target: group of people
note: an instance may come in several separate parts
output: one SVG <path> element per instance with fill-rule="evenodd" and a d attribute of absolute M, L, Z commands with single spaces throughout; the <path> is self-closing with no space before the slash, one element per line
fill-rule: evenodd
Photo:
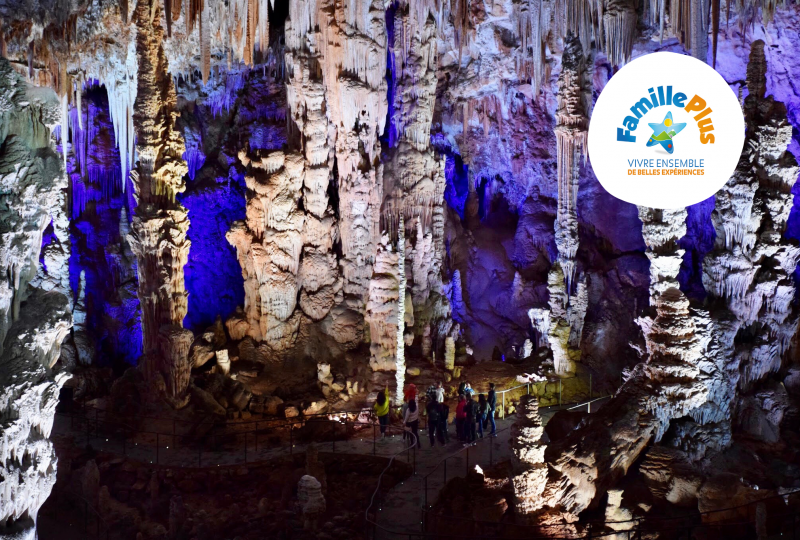
<path fill-rule="evenodd" d="M 494 383 L 490 383 L 488 394 L 480 394 L 475 402 L 475 392 L 468 382 L 461 382 L 458 391 L 458 403 L 455 416 L 457 439 L 465 446 L 475 444 L 478 437 L 483 438 L 485 430 L 491 427 L 489 437 L 496 437 L 495 409 L 496 405 L 496 396 Z M 428 433 L 431 447 L 435 446 L 437 439 L 443 447 L 450 442 L 448 427 L 450 408 L 445 401 L 445 392 L 442 382 L 428 388 L 426 408 Z M 419 436 L 420 408 L 417 397 L 417 390 L 415 384 L 408 384 L 404 390 L 404 402 L 401 408 L 404 430 L 404 437 L 412 437 L 418 447 L 422 447 Z M 390 407 L 389 391 L 387 386 L 383 391 L 379 392 L 373 408 L 379 421 L 381 434 L 384 438 L 389 419 Z"/>
<path fill-rule="evenodd" d="M 459 387 L 458 398 L 458 404 L 456 408 L 456 425 L 459 441 L 466 446 L 474 444 L 478 437 L 483 438 L 485 429 L 491 428 L 489 437 L 496 437 L 496 425 L 494 417 L 496 406 L 496 395 L 494 383 L 489 383 L 489 394 L 479 394 L 477 403 L 474 398 L 475 392 L 468 382 L 462 382 Z"/>

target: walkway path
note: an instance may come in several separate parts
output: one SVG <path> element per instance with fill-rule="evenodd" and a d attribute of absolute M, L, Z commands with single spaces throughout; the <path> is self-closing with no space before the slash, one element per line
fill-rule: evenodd
<path fill-rule="evenodd" d="M 397 485 L 379 502 L 378 523 L 381 527 L 400 533 L 417 533 L 421 532 L 426 489 L 427 487 L 427 505 L 431 507 L 448 480 L 457 477 L 465 477 L 468 471 L 478 465 L 484 468 L 511 458 L 511 447 L 510 443 L 511 429 L 515 416 L 497 420 L 497 437 L 480 439 L 476 445 L 466 449 L 452 437 L 450 445 L 443 447 L 438 444 L 435 448 L 430 448 L 429 440 L 426 432 L 420 434 L 423 448 L 416 451 L 416 470 L 414 475 L 404 482 Z M 397 441 L 392 440 L 384 446 L 400 453 L 405 447 L 401 437 L 396 437 Z M 558 407 L 540 409 L 543 424 L 547 423 L 557 411 Z M 377 530 L 375 538 L 388 540 L 393 539 L 398 540 L 401 536 L 385 531 Z M 397 458 L 406 460 L 407 451 L 400 454 Z M 441 462 L 447 458 L 446 468 Z M 428 475 L 427 485 L 425 479 Z"/>
<path fill-rule="evenodd" d="M 466 449 L 455 440 L 454 428 L 450 428 L 451 442 L 446 446 L 430 447 L 427 431 L 421 431 L 422 449 L 408 450 L 400 426 L 390 426 L 390 434 L 383 440 L 373 438 L 377 430 L 370 424 L 359 424 L 360 430 L 347 440 L 314 443 L 320 452 L 372 455 L 395 458 L 412 466 L 415 472 L 409 479 L 395 486 L 378 503 L 378 524 L 385 529 L 417 534 L 421 529 L 421 521 L 426 491 L 425 476 L 436 470 L 427 480 L 427 505 L 432 506 L 446 481 L 458 476 L 465 476 L 468 470 L 477 464 L 485 467 L 511 458 L 510 429 L 515 417 L 497 419 L 498 437 L 481 439 L 476 445 Z M 233 448 L 221 448 L 217 450 L 201 450 L 189 447 L 176 447 L 170 436 L 162 436 L 157 444 L 140 444 L 96 435 L 66 415 L 57 415 L 52 435 L 69 437 L 78 446 L 90 445 L 97 450 L 126 456 L 139 461 L 169 467 L 204 467 L 242 465 L 266 461 L 294 453 L 303 453 L 308 445 L 294 441 L 277 443 L 273 438 L 269 447 L 269 434 L 262 434 L 258 444 L 253 435 L 242 441 L 234 441 Z M 540 408 L 540 413 L 545 424 L 564 405 Z M 396 534 L 378 531 L 378 538 L 397 538 Z M 446 468 L 441 463 L 448 457 Z"/>

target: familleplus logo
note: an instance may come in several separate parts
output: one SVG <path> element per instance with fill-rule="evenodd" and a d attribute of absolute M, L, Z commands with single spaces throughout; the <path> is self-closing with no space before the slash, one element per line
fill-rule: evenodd
<path fill-rule="evenodd" d="M 599 181 L 612 195 L 634 204 L 658 208 L 678 208 L 697 203 L 711 196 L 722 187 L 732 174 L 740 157 L 744 141 L 744 121 L 740 105 L 733 91 L 719 74 L 705 63 L 691 57 L 672 53 L 660 52 L 641 57 L 628 64 L 612 77 L 599 96 L 590 121 L 588 145 L 591 165 Z"/>

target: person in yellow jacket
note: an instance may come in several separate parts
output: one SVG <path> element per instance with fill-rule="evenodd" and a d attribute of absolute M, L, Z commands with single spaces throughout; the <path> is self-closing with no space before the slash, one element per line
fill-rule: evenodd
<path fill-rule="evenodd" d="M 379 392 L 377 396 L 376 402 L 373 406 L 376 415 L 379 421 L 381 434 L 385 439 L 386 430 L 388 423 L 390 407 L 390 403 L 388 386 L 386 386 L 383 391 Z"/>

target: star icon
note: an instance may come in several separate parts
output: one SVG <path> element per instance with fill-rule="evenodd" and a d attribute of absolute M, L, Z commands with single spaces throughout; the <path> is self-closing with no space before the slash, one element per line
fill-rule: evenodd
<path fill-rule="evenodd" d="M 674 145 L 673 138 L 684 129 L 687 124 L 683 123 L 675 124 L 670 110 L 661 123 L 649 123 L 650 128 L 654 130 L 647 142 L 647 147 L 651 147 L 659 143 L 670 155 L 674 152 Z"/>

